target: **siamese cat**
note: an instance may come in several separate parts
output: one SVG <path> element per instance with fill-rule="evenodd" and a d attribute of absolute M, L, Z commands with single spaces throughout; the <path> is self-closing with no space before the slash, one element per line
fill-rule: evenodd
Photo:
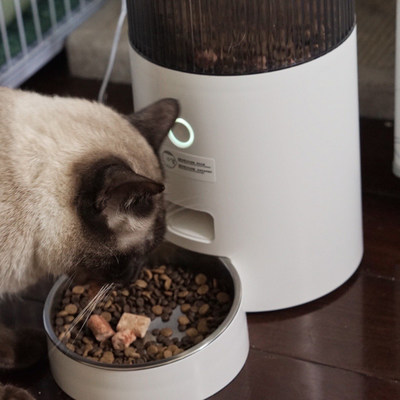
<path fill-rule="evenodd" d="M 81 99 L 43 96 L 38 94 L 0 87 L 0 295 L 19 292 L 46 275 L 68 274 L 82 280 L 89 278 L 101 283 L 127 281 L 137 276 L 147 255 L 162 241 L 165 229 L 165 212 L 163 200 L 163 175 L 157 155 L 159 147 L 179 114 L 179 105 L 175 99 L 163 99 L 134 114 L 128 118 L 101 104 Z M 0 326 L 0 369 L 5 370 L 26 367 L 37 361 L 45 345 L 43 334 L 26 329 L 16 331 Z M 33 398 L 24 390 L 0 384 L 0 399 L 7 398 L 6 392 L 11 393 L 18 399 Z"/>

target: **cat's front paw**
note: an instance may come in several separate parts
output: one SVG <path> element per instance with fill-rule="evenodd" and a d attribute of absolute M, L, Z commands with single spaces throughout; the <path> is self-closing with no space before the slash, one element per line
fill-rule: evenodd
<path fill-rule="evenodd" d="M 0 400 L 35 400 L 35 399 L 27 390 L 11 385 L 4 385 L 0 384 Z"/>
<path fill-rule="evenodd" d="M 29 328 L 13 330 L 1 325 L 0 326 L 0 370 L 15 370 L 29 368 L 46 357 L 47 351 L 45 335 L 43 331 Z"/>

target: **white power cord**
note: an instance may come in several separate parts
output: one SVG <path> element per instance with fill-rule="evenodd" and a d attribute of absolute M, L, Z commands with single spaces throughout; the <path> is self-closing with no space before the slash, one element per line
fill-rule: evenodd
<path fill-rule="evenodd" d="M 105 93 L 114 65 L 117 50 L 122 28 L 127 12 L 126 0 L 121 0 L 121 9 L 117 25 L 115 32 L 107 68 L 105 73 L 99 93 L 98 97 L 98 101 L 102 103 L 104 102 L 104 97 Z"/>

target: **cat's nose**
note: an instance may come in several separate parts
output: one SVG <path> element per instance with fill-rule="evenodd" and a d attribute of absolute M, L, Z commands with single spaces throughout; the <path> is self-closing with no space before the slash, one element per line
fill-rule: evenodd
<path fill-rule="evenodd" d="M 114 282 L 115 283 L 119 283 L 125 285 L 126 285 L 135 280 L 136 280 L 135 275 L 139 275 L 140 272 L 138 272 L 134 269 L 130 268 L 123 268 L 125 269 L 113 272 L 110 280 Z"/>
<path fill-rule="evenodd" d="M 112 280 L 117 283 L 121 283 L 126 285 L 137 280 L 143 268 L 144 264 L 144 260 L 136 257 L 132 257 L 125 265 L 124 267 L 114 271 Z"/>

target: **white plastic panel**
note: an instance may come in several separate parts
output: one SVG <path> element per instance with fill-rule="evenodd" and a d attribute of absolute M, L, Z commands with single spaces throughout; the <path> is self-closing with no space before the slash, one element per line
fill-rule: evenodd
<path fill-rule="evenodd" d="M 168 200 L 183 207 L 206 212 L 213 216 L 215 236 L 213 241 L 206 243 L 168 231 L 166 239 L 178 245 L 198 252 L 229 257 L 240 274 L 244 290 L 244 307 L 246 311 L 266 311 L 298 305 L 320 297 L 335 289 L 350 277 L 359 265 L 363 250 L 362 230 L 356 29 L 345 42 L 324 56 L 298 66 L 273 72 L 242 76 L 207 76 L 174 71 L 150 63 L 131 49 L 134 103 L 138 109 L 163 97 L 174 97 L 180 100 L 182 117 L 189 121 L 197 136 L 190 149 L 182 149 L 179 158 L 212 160 L 213 180 L 200 180 L 198 173 L 178 173 L 176 168 L 166 168 Z M 167 139 L 159 153 L 177 151 Z"/>

